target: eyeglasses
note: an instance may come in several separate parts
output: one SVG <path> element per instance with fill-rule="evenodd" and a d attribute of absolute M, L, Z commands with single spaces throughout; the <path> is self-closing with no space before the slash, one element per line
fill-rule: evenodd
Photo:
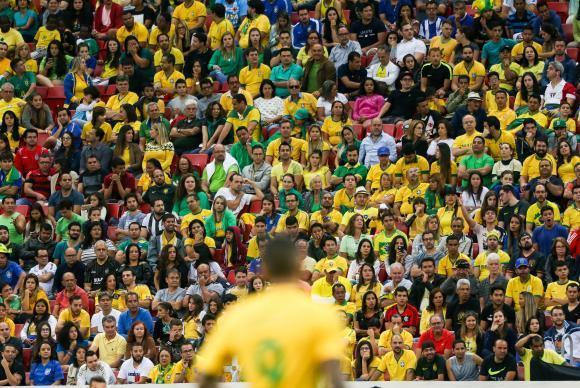
<path fill-rule="evenodd" d="M 289 85 L 289 89 L 299 89 L 299 85 Z"/>

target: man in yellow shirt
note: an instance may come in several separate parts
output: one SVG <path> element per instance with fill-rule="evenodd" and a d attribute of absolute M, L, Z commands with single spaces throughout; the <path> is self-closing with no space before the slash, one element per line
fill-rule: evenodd
<path fill-rule="evenodd" d="M 106 106 L 106 118 L 112 120 L 121 120 L 120 111 L 122 104 L 128 104 L 133 105 L 139 100 L 139 96 L 136 93 L 129 91 L 129 79 L 125 76 L 118 76 L 116 84 L 117 88 L 118 94 L 111 96 L 108 100 Z"/>
<path fill-rule="evenodd" d="M 387 353 L 393 350 L 391 346 L 392 336 L 398 335 L 402 337 L 405 349 L 412 350 L 413 344 L 413 335 L 408 331 L 403 329 L 403 321 L 401 315 L 397 313 L 392 315 L 390 320 L 391 328 L 382 332 L 378 341 L 379 351 L 379 355 L 383 356 Z"/>
<path fill-rule="evenodd" d="M 328 233 L 334 236 L 336 235 L 343 216 L 339 211 L 333 208 L 334 202 L 334 198 L 331 192 L 325 192 L 321 199 L 321 209 L 311 214 L 310 218 L 311 234 L 314 235 L 315 227 L 315 223 L 320 223 L 322 231 Z"/>
<path fill-rule="evenodd" d="M 262 139 L 260 127 L 261 117 L 259 110 L 254 107 L 249 105 L 244 94 L 237 94 L 233 96 L 233 109 L 228 114 L 226 121 L 226 123 L 222 129 L 217 141 L 220 144 L 226 139 L 230 131 L 234 131 L 234 142 L 238 142 L 237 135 L 237 129 L 242 126 L 246 127 L 251 136 L 252 140 L 259 142 Z"/>
<path fill-rule="evenodd" d="M 239 79 L 242 86 L 246 90 L 255 98 L 259 96 L 260 92 L 260 87 L 263 80 L 270 78 L 271 69 L 267 65 L 259 63 L 259 54 L 257 48 L 253 47 L 248 49 L 246 59 L 247 57 L 248 66 L 242 68 L 239 74 Z"/>
<path fill-rule="evenodd" d="M 179 79 L 185 80 L 185 76 L 180 72 L 175 69 L 175 56 L 172 54 L 167 54 L 162 57 L 161 66 L 162 70 L 156 73 L 154 77 L 154 86 L 155 90 L 163 94 L 173 94 L 175 90 L 175 82 Z"/>
<path fill-rule="evenodd" d="M 543 128 L 547 128 L 548 124 L 548 117 L 540 110 L 541 106 L 541 96 L 533 94 L 528 97 L 527 110 L 516 117 L 519 119 L 532 119 L 535 126 L 539 126 Z M 523 124 L 510 128 L 510 132 L 514 134 L 523 129 L 527 132 L 525 128 L 529 120 L 524 120 Z"/>
<path fill-rule="evenodd" d="M 453 70 L 453 75 L 452 90 L 454 91 L 458 89 L 458 77 L 461 75 L 466 75 L 470 78 L 469 89 L 471 91 L 480 91 L 483 85 L 484 78 L 487 73 L 484 65 L 474 59 L 474 51 L 471 45 L 465 45 L 462 50 L 463 60 L 456 65 Z"/>
<path fill-rule="evenodd" d="M 428 182 L 430 167 L 429 162 L 423 157 L 417 154 L 413 144 L 408 143 L 403 146 L 402 151 L 403 157 L 398 160 L 395 165 L 395 184 L 397 187 L 410 183 L 407 178 L 408 172 L 412 169 L 418 169 L 420 174 L 421 182 Z"/>
<path fill-rule="evenodd" d="M 220 98 L 219 103 L 227 113 L 233 110 L 233 97 L 237 94 L 241 94 L 245 96 L 247 105 L 253 105 L 253 98 L 249 92 L 241 88 L 240 87 L 240 83 L 237 75 L 233 74 L 227 77 L 227 82 L 229 91 L 223 94 Z"/>
<path fill-rule="evenodd" d="M 499 248 L 499 232 L 495 231 L 488 232 L 487 237 L 487 249 L 479 254 L 475 260 L 474 265 L 474 277 L 482 281 L 489 276 L 490 272 L 487 266 L 487 261 L 493 258 L 498 258 L 500 266 L 506 267 L 509 263 L 511 259 L 507 253 Z"/>
<path fill-rule="evenodd" d="M 184 2 L 176 7 L 172 14 L 174 23 L 178 20 L 184 23 L 190 32 L 191 31 L 201 29 L 204 27 L 205 20 L 207 15 L 207 11 L 205 6 L 202 2 L 198 1 L 190 0 L 185 0 Z"/>
<path fill-rule="evenodd" d="M 542 53 L 543 49 L 542 45 L 538 43 L 533 40 L 534 34 L 533 28 L 530 24 L 523 27 L 521 35 L 522 41 L 514 45 L 511 51 L 511 55 L 515 62 L 520 62 L 523 57 L 524 51 L 526 47 L 533 47 L 539 55 Z"/>
<path fill-rule="evenodd" d="M 200 381 L 204 387 L 217 387 L 217 382 L 223 372 L 224 365 L 235 356 L 247 381 L 251 381 L 254 387 L 264 388 L 273 386 L 286 387 L 316 387 L 322 378 L 332 386 L 342 386 L 342 376 L 340 372 L 340 362 L 345 346 L 342 336 L 342 326 L 334 308 L 315 303 L 297 286 L 299 275 L 299 264 L 293 242 L 283 239 L 275 239 L 268 244 L 264 260 L 264 266 L 272 284 L 266 292 L 255 298 L 249 298 L 230 308 L 227 314 L 220 318 L 220 322 L 210 334 L 199 355 L 198 368 L 202 376 Z M 276 369 L 274 374 L 270 365 Z M 240 331 L 240 326 L 246 329 Z"/>
<path fill-rule="evenodd" d="M 352 286 L 349 280 L 342 276 L 343 271 L 339 271 L 338 264 L 335 260 L 329 260 L 324 262 L 322 268 L 322 272 L 314 272 L 319 275 L 318 279 L 313 282 L 311 293 L 312 300 L 321 304 L 335 304 L 334 292 L 335 286 L 340 285 L 344 286 L 345 295 L 344 300 L 348 300 L 350 298 L 350 294 L 352 290 Z M 316 266 L 314 271 L 317 271 Z"/>
<path fill-rule="evenodd" d="M 509 280 L 506 291 L 505 303 L 509 305 L 513 305 L 516 312 L 520 310 L 519 297 L 522 292 L 528 292 L 533 295 L 537 303 L 539 303 L 544 294 L 544 288 L 541 279 L 530 274 L 529 264 L 527 258 L 520 258 L 515 261 L 515 267 L 517 276 Z"/>
<path fill-rule="evenodd" d="M 141 47 L 146 47 L 148 40 L 149 36 L 149 32 L 147 28 L 142 24 L 138 22 L 135 22 L 133 14 L 129 10 L 125 10 L 122 17 L 123 21 L 123 26 L 117 30 L 116 35 L 117 40 L 120 42 L 121 46 L 123 46 L 126 38 L 131 35 L 136 37 Z"/>
<path fill-rule="evenodd" d="M 287 116 L 294 116 L 297 110 L 304 107 L 307 110 L 311 117 L 316 117 L 317 111 L 317 99 L 312 94 L 304 92 L 300 92 L 300 81 L 291 78 L 288 82 L 288 89 L 290 94 L 283 102 L 283 110 L 282 115 Z"/>
<path fill-rule="evenodd" d="M 348 261 L 343 257 L 338 255 L 339 246 L 335 238 L 327 235 L 321 239 L 320 245 L 326 254 L 326 257 L 317 262 L 314 268 L 312 279 L 313 282 L 323 276 L 328 263 L 332 262 L 334 266 L 333 270 L 337 271 L 340 276 L 346 274 L 348 269 Z"/>
<path fill-rule="evenodd" d="M 391 163 L 390 158 L 390 150 L 386 147 L 380 147 L 377 152 L 379 161 L 379 163 L 371 166 L 366 177 L 366 182 L 365 186 L 367 190 L 371 195 L 375 191 L 380 189 L 380 182 L 382 175 L 386 173 L 391 176 L 391 182 L 393 182 L 393 178 L 395 173 L 395 164 Z"/>
<path fill-rule="evenodd" d="M 288 208 L 288 211 L 282 215 L 280 219 L 276 228 L 275 233 L 279 234 L 284 232 L 286 228 L 286 222 L 289 217 L 294 217 L 298 222 L 298 228 L 302 233 L 307 234 L 309 227 L 309 214 L 299 209 L 298 208 L 298 198 L 296 194 L 292 193 L 286 195 L 286 204 Z"/>
<path fill-rule="evenodd" d="M 43 49 L 47 49 L 50 43 L 54 40 L 61 41 L 60 33 L 57 28 L 58 20 L 58 16 L 49 14 L 46 20 L 46 26 L 41 26 L 37 31 L 34 37 L 34 41 L 36 42 L 36 53 L 41 55 L 46 52 L 42 50 Z M 40 51 L 37 50 L 41 49 Z"/>
<path fill-rule="evenodd" d="M 20 119 L 22 110 L 26 103 L 25 101 L 19 98 L 14 97 L 14 86 L 8 82 L 2 85 L 0 89 L 1 93 L 0 106 L 0 117 L 3 117 L 6 111 L 11 111 L 15 114 L 18 119 Z"/>
<path fill-rule="evenodd" d="M 562 365 L 566 364 L 566 360 L 559 354 L 555 351 L 550 349 L 545 349 L 545 343 L 543 337 L 536 333 L 532 333 L 522 337 L 515 345 L 515 348 L 519 355 L 524 365 L 524 371 L 525 381 L 530 381 L 531 372 L 531 359 L 535 358 L 549 364 Z M 527 347 L 531 345 L 531 349 Z"/>
<path fill-rule="evenodd" d="M 512 60 L 510 50 L 511 52 L 511 47 L 509 45 L 505 45 L 500 49 L 500 54 L 501 62 L 495 64 L 490 67 L 490 72 L 497 73 L 499 80 L 499 87 L 504 90 L 508 91 L 512 91 L 515 85 L 519 75 L 522 73 L 521 66 L 516 62 Z"/>
<path fill-rule="evenodd" d="M 100 360 L 106 363 L 112 368 L 119 368 L 125 355 L 126 347 L 126 341 L 124 337 L 118 334 L 116 320 L 114 316 L 106 316 L 103 320 L 103 332 L 96 335 L 89 350 L 99 353 L 99 360 Z"/>
<path fill-rule="evenodd" d="M 555 306 L 560 306 L 568 303 L 567 290 L 569 284 L 574 284 L 578 285 L 577 281 L 569 280 L 569 268 L 567 263 L 563 261 L 559 261 L 553 264 L 555 268 L 554 272 L 558 279 L 550 283 L 547 286 L 544 298 L 545 305 L 547 306 L 547 310 L 551 310 Z"/>
<path fill-rule="evenodd" d="M 449 63 L 451 58 L 455 51 L 458 41 L 451 37 L 453 30 L 453 23 L 445 19 L 441 24 L 441 35 L 433 37 L 431 40 L 430 48 L 440 48 L 441 50 L 442 60 L 447 63 Z"/>
<path fill-rule="evenodd" d="M 493 116 L 497 117 L 500 122 L 502 132 L 506 130 L 508 125 L 512 123 L 516 118 L 516 112 L 509 108 L 508 101 L 508 94 L 505 90 L 501 89 L 496 91 L 495 95 L 495 99 L 497 110 L 491 110 L 488 114 L 488 116 Z"/>
<path fill-rule="evenodd" d="M 157 43 L 158 36 L 163 33 L 169 36 L 170 41 L 173 41 L 175 34 L 175 24 L 171 23 L 172 19 L 170 14 L 161 12 L 156 19 L 156 26 L 154 26 L 150 33 L 149 40 L 149 48 L 154 51 L 158 48 Z"/>
<path fill-rule="evenodd" d="M 415 353 L 411 350 L 404 349 L 404 343 L 403 338 L 399 335 L 393 335 L 391 339 L 391 346 L 392 350 L 384 355 L 377 369 L 373 374 L 370 380 L 373 381 L 377 381 L 384 374 L 384 381 L 411 381 L 414 377 L 414 371 L 417 361 Z"/>
<path fill-rule="evenodd" d="M 305 142 L 304 140 L 291 136 L 292 130 L 292 124 L 290 120 L 286 119 L 282 119 L 279 124 L 279 129 L 280 137 L 269 144 L 266 151 L 266 162 L 272 166 L 279 164 L 279 148 L 282 143 L 287 143 L 291 145 L 291 158 L 296 161 L 300 161 L 300 156 L 301 150 Z"/>
<path fill-rule="evenodd" d="M 469 274 L 470 266 L 470 258 L 464 254 L 459 252 L 459 239 L 454 235 L 449 235 L 446 239 L 446 245 L 448 254 L 439 261 L 437 269 L 437 274 L 448 277 L 454 276 L 453 275 L 456 270 L 459 276 L 461 271 L 465 272 L 465 277 Z"/>
<path fill-rule="evenodd" d="M 25 42 L 20 32 L 13 28 L 11 28 L 11 19 L 7 17 L 0 16 L 0 40 L 8 45 L 8 52 L 13 52 L 18 44 Z"/>
<path fill-rule="evenodd" d="M 454 141 L 452 149 L 452 153 L 455 158 L 455 162 L 459 164 L 462 158 L 473 153 L 472 147 L 474 138 L 477 136 L 481 136 L 481 133 L 476 130 L 476 119 L 472 114 L 467 114 L 462 119 L 462 124 L 465 134 L 458 136 Z M 468 93 L 468 100 L 477 100 L 481 101 L 479 94 L 475 92 Z"/>
<path fill-rule="evenodd" d="M 235 33 L 234 28 L 232 24 L 229 20 L 225 18 L 226 10 L 224 4 L 214 4 L 211 10 L 212 20 L 208 33 L 208 37 L 210 41 L 210 48 L 215 51 L 221 47 L 221 42 L 222 38 L 225 33 L 230 32 L 233 36 Z"/>
<path fill-rule="evenodd" d="M 573 202 L 564 212 L 562 221 L 562 225 L 566 227 L 571 231 L 580 228 L 580 187 L 576 185 L 573 189 Z"/>
<path fill-rule="evenodd" d="M 246 17 L 241 24 L 236 32 L 235 40 L 239 42 L 239 48 L 246 49 L 249 45 L 249 33 L 253 28 L 257 28 L 260 32 L 262 36 L 262 44 L 265 46 L 268 40 L 271 26 L 269 19 L 264 13 L 265 8 L 261 0 L 249 0 L 247 6 L 247 13 Z"/>
<path fill-rule="evenodd" d="M 153 59 L 154 65 L 157 71 L 161 71 L 161 63 L 164 55 L 171 54 L 175 57 L 175 62 L 174 67 L 179 71 L 183 70 L 184 62 L 184 56 L 181 50 L 176 47 L 172 47 L 170 39 L 168 35 L 163 33 L 158 35 L 157 39 L 158 49 L 155 53 Z"/>
<path fill-rule="evenodd" d="M 395 214 L 402 223 L 405 220 L 407 215 L 413 213 L 413 200 L 417 197 L 425 197 L 425 194 L 429 186 L 429 183 L 419 181 L 419 168 L 413 168 L 408 170 L 407 171 L 407 178 L 408 184 L 399 188 L 395 196 L 394 203 L 394 210 Z"/>
<path fill-rule="evenodd" d="M 502 128 L 500 128 L 501 124 L 498 117 L 489 116 L 484 123 L 484 129 L 485 145 L 489 154 L 497 163 L 501 158 L 500 149 L 500 145 L 504 143 L 509 144 L 514 151 L 516 149 L 516 145 L 514 135 Z M 489 118 L 493 117 L 493 119 Z"/>
<path fill-rule="evenodd" d="M 544 138 L 536 138 L 534 145 L 534 149 L 535 153 L 527 157 L 524 161 L 521 172 L 520 181 L 520 185 L 523 187 L 534 179 L 541 176 L 540 169 L 541 163 L 545 160 L 550 163 L 550 168 L 552 168 L 552 174 L 556 165 L 556 161 L 552 155 L 547 152 L 548 149 L 547 142 Z"/>
<path fill-rule="evenodd" d="M 173 368 L 173 374 L 171 382 L 172 384 L 185 383 L 194 383 L 198 381 L 198 377 L 196 361 L 197 357 L 195 354 L 193 344 L 190 342 L 184 342 L 181 346 L 181 360 L 176 363 Z"/>
<path fill-rule="evenodd" d="M 90 317 L 87 311 L 82 309 L 82 299 L 80 295 L 72 295 L 69 300 L 70 300 L 70 304 L 68 308 L 64 309 L 59 315 L 56 328 L 57 331 L 60 331 L 63 327 L 65 323 L 70 322 L 74 323 L 79 329 L 83 337 L 83 338 L 87 338 L 89 334 L 90 326 Z"/>

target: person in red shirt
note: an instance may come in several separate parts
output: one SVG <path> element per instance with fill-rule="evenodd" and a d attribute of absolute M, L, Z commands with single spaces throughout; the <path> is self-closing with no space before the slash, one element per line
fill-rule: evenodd
<path fill-rule="evenodd" d="M 105 176 L 104 181 L 104 198 L 107 200 L 114 199 L 112 200 L 123 201 L 127 194 L 131 193 L 135 193 L 136 185 L 135 177 L 130 173 L 126 171 L 126 163 L 121 157 L 114 157 L 111 163 L 112 172 Z"/>
<path fill-rule="evenodd" d="M 391 329 L 390 325 L 392 315 L 397 314 L 401 315 L 403 322 L 403 327 L 408 331 L 415 336 L 418 330 L 419 322 L 419 315 L 417 309 L 408 303 L 408 290 L 404 287 L 400 286 L 396 288 L 394 293 L 396 304 L 390 306 L 385 312 L 385 325 L 387 330 Z"/>
<path fill-rule="evenodd" d="M 103 40 L 116 37 L 117 30 L 122 27 L 123 23 L 122 16 L 124 8 L 110 0 L 104 0 L 95 11 L 93 37 L 96 39 L 103 39 Z"/>
<path fill-rule="evenodd" d="M 421 356 L 421 346 L 426 341 L 432 341 L 435 345 L 435 352 L 447 359 L 452 355 L 452 349 L 455 338 L 453 333 L 444 328 L 444 321 L 441 315 L 436 314 L 430 317 L 430 328 L 421 335 L 418 342 L 416 350 L 417 354 L 417 358 Z"/>
<path fill-rule="evenodd" d="M 17 200 L 17 205 L 26 205 L 30 206 L 35 202 L 47 202 L 51 192 L 50 178 L 53 173 L 51 156 L 47 153 L 40 155 L 38 159 L 39 168 L 36 169 L 29 172 L 23 186 L 23 197 Z"/>
<path fill-rule="evenodd" d="M 82 288 L 77 285 L 77 281 L 75 276 L 72 272 L 68 272 L 63 275 L 62 280 L 63 286 L 64 284 L 64 289 L 57 294 L 55 300 L 55 305 L 52 313 L 54 317 L 58 317 L 60 312 L 65 309 L 69 307 L 69 298 L 74 295 L 79 295 L 82 300 L 82 305 L 84 310 L 89 311 L 89 298 L 87 292 Z"/>
<path fill-rule="evenodd" d="M 38 144 L 38 132 L 34 129 L 26 129 L 22 136 L 26 145 L 18 149 L 15 156 L 14 165 L 24 178 L 29 172 L 39 168 L 39 157 L 43 154 L 48 154 L 48 150 L 39 145 Z"/>

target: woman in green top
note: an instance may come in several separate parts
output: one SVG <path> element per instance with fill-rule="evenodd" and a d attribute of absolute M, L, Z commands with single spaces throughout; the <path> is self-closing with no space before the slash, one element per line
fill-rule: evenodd
<path fill-rule="evenodd" d="M 349 146 L 354 145 L 359 150 L 361 142 L 357 138 L 355 132 L 353 128 L 345 125 L 341 133 L 342 141 L 336 148 L 336 157 L 335 164 L 336 166 L 343 165 L 347 162 L 346 152 Z"/>
<path fill-rule="evenodd" d="M 441 174 L 435 173 L 429 177 L 429 188 L 425 191 L 426 211 L 427 215 L 432 215 L 437 214 L 439 208 L 445 206 L 445 194 L 447 186 L 443 183 Z"/>
<path fill-rule="evenodd" d="M 62 85 L 64 78 L 68 72 L 69 66 L 73 58 L 72 56 L 65 55 L 65 51 L 61 42 L 57 40 L 53 40 L 48 47 L 47 53 L 40 63 L 39 68 L 40 74 L 46 77 L 51 81 L 51 85 L 46 85 L 50 87 L 57 85 Z"/>
<path fill-rule="evenodd" d="M 210 209 L 208 198 L 205 192 L 201 191 L 201 185 L 196 177 L 192 174 L 187 173 L 182 176 L 177 186 L 177 189 L 175 195 L 174 205 L 172 211 L 180 217 L 183 217 L 191 212 L 189 209 L 187 202 L 187 196 L 192 193 L 196 193 L 200 201 L 200 205 L 202 209 Z"/>
<path fill-rule="evenodd" d="M 269 66 L 269 58 L 266 59 L 266 63 L 264 56 L 265 52 L 265 48 L 262 44 L 262 39 L 260 30 L 255 27 L 249 30 L 249 35 L 248 48 L 255 48 L 258 50 L 259 58 L 258 63 L 261 64 L 263 63 Z"/>
<path fill-rule="evenodd" d="M 287 195 L 291 194 L 295 194 L 298 200 L 299 204 L 299 209 L 303 209 L 304 205 L 303 197 L 300 192 L 295 189 L 296 184 L 293 174 L 288 173 L 282 176 L 282 189 L 278 192 L 279 198 L 279 210 L 282 214 L 287 213 L 288 209 L 286 205 L 286 199 Z"/>
<path fill-rule="evenodd" d="M 236 226 L 236 216 L 231 211 L 227 209 L 227 205 L 225 197 L 221 196 L 215 196 L 212 209 L 212 215 L 207 218 L 205 222 L 207 236 L 213 238 L 218 246 L 222 244 L 225 238 L 225 232 L 228 227 Z"/>
<path fill-rule="evenodd" d="M 323 196 L 329 192 L 323 189 L 322 178 L 317 175 L 311 178 L 310 185 L 310 190 L 305 192 L 304 197 L 304 210 L 310 214 L 322 209 L 322 200 Z"/>
<path fill-rule="evenodd" d="M 199 179 L 199 174 L 195 167 L 189 159 L 182 155 L 178 161 L 176 170 L 173 174 L 172 178 L 172 182 L 173 186 L 177 187 L 181 180 L 183 175 L 189 174 L 193 175 Z"/>
<path fill-rule="evenodd" d="M 206 111 L 206 120 L 205 124 L 207 127 L 208 139 L 209 139 L 207 144 L 202 144 L 200 152 L 201 152 L 208 148 L 208 144 L 215 144 L 217 141 L 222 128 L 225 125 L 227 112 L 226 112 L 217 100 L 209 105 Z M 234 141 L 234 131 L 229 131 L 227 136 L 223 143 L 226 144 L 232 144 Z"/>
<path fill-rule="evenodd" d="M 237 75 L 244 65 L 244 60 L 243 51 L 240 47 L 236 47 L 234 43 L 234 36 L 229 32 L 222 35 L 222 41 L 221 48 L 213 53 L 212 57 L 208 65 L 208 68 L 210 72 L 210 76 L 222 84 L 226 83 L 228 75 Z"/>
<path fill-rule="evenodd" d="M 16 316 L 21 309 L 21 300 L 18 295 L 13 293 L 13 289 L 9 284 L 5 283 L 0 291 L 0 303 L 4 304 L 6 307 L 8 317 L 14 320 Z"/>

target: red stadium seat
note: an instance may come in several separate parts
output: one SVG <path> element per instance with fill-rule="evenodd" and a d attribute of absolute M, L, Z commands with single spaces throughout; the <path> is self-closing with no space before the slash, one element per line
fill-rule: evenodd
<path fill-rule="evenodd" d="M 510 96 L 509 99 L 509 105 L 510 109 L 513 109 L 515 105 L 515 96 Z"/>
<path fill-rule="evenodd" d="M 298 12 L 292 12 L 290 16 L 290 21 L 292 25 L 293 25 L 299 22 Z"/>
<path fill-rule="evenodd" d="M 249 212 L 252 213 L 256 214 L 260 213 L 260 212 L 262 208 L 262 201 L 259 200 L 255 200 L 250 203 Z"/>
<path fill-rule="evenodd" d="M 209 31 L 212 22 L 212 18 L 211 14 L 209 14 L 206 16 L 205 23 L 205 30 L 208 31 Z"/>
<path fill-rule="evenodd" d="M 65 98 L 64 89 L 62 86 L 55 86 L 47 89 L 47 95 L 45 99 L 46 104 L 54 111 L 56 108 L 64 105 Z"/>
<path fill-rule="evenodd" d="M 25 348 L 24 347 L 22 356 L 23 360 L 23 364 L 24 370 L 30 370 L 32 355 L 32 349 L 30 348 Z"/>
<path fill-rule="evenodd" d="M 93 73 L 94 77 L 98 77 L 102 74 L 104 67 L 103 65 L 99 64 L 97 64 Z"/>
<path fill-rule="evenodd" d="M 182 156 L 186 158 L 197 168 L 200 173 L 200 177 L 208 162 L 208 155 L 206 154 L 183 154 Z"/>
<path fill-rule="evenodd" d="M 114 242 L 118 241 L 117 240 L 117 229 L 119 229 L 115 226 L 109 225 L 107 231 L 107 235 L 110 240 Z"/>
<path fill-rule="evenodd" d="M 395 140 L 400 140 L 403 136 L 404 135 L 403 122 L 399 122 L 399 123 L 395 125 L 395 129 L 394 136 Z"/>
<path fill-rule="evenodd" d="M 91 317 L 95 312 L 95 300 L 91 298 L 89 298 L 89 301 L 88 312 Z"/>
<path fill-rule="evenodd" d="M 568 2 L 549 2 L 547 3 L 550 9 L 554 11 L 560 16 L 562 24 L 566 23 L 566 21 L 568 17 L 569 6 Z"/>
<path fill-rule="evenodd" d="M 26 217 L 28 216 L 29 208 L 29 206 L 27 205 L 17 205 L 15 211 L 25 216 Z"/>
<path fill-rule="evenodd" d="M 35 90 L 44 100 L 47 96 L 48 92 L 48 87 L 42 86 L 37 86 Z"/>
<path fill-rule="evenodd" d="M 399 222 L 396 223 L 396 228 L 401 231 L 407 235 L 408 235 L 409 228 L 408 228 L 406 224 Z"/>
<path fill-rule="evenodd" d="M 223 268 L 225 267 L 225 253 L 224 249 L 216 249 L 215 251 L 214 258 L 217 263 Z"/>
<path fill-rule="evenodd" d="M 383 124 L 383 132 L 393 137 L 395 137 L 395 125 L 393 124 Z"/>
<path fill-rule="evenodd" d="M 562 27 L 563 27 L 564 37 L 566 41 L 566 42 L 570 42 L 574 41 L 573 32 L 573 24 L 563 24 Z"/>
<path fill-rule="evenodd" d="M 109 218 L 112 217 L 119 219 L 121 217 L 123 210 L 123 205 L 119 203 L 107 203 L 106 207 L 107 209 L 107 214 Z"/>
<path fill-rule="evenodd" d="M 466 13 L 471 16 L 475 16 L 476 12 L 472 5 L 466 5 Z"/>
<path fill-rule="evenodd" d="M 347 25 L 350 25 L 350 17 L 351 11 L 349 10 L 343 10 L 343 14 L 345 21 Z"/>
<path fill-rule="evenodd" d="M 365 136 L 365 132 L 363 127 L 362 124 L 353 124 L 353 128 L 355 132 L 356 136 L 359 140 L 362 140 Z"/>
<path fill-rule="evenodd" d="M 566 52 L 573 60 L 578 61 L 578 60 L 580 57 L 580 49 L 578 48 L 574 48 L 570 47 L 566 49 Z"/>
<path fill-rule="evenodd" d="M 472 256 L 475 260 L 479 254 L 479 244 L 476 242 L 475 241 L 472 245 Z"/>
<path fill-rule="evenodd" d="M 14 336 L 17 338 L 21 337 L 20 336 L 20 334 L 24 326 L 24 324 L 15 324 L 15 332 Z"/>
<path fill-rule="evenodd" d="M 140 210 L 144 213 L 147 214 L 151 212 L 151 208 L 150 204 L 146 203 L 142 203 L 140 206 Z"/>

